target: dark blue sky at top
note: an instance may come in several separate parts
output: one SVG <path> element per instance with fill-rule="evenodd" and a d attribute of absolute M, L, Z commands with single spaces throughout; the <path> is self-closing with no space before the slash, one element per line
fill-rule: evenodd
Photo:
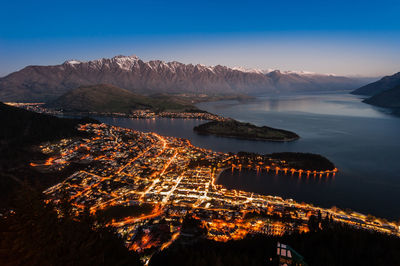
<path fill-rule="evenodd" d="M 400 1 L 224 1 L 47 1 L 4 1 L 0 4 L 0 76 L 19 69 L 28 64 L 57 64 L 71 58 L 86 60 L 122 54 L 136 54 L 145 60 L 156 59 L 177 60 L 187 63 L 242 65 L 246 67 L 291 69 L 346 74 L 380 75 L 400 68 L 399 62 L 400 46 Z M 340 64 L 340 57 L 351 61 Z"/>

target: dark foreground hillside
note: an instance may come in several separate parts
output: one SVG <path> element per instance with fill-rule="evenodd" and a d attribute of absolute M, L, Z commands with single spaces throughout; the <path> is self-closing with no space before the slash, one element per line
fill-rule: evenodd
<path fill-rule="evenodd" d="M 6 105 L 0 103 L 0 202 L 0 265 L 140 265 L 139 259 L 136 253 L 128 251 L 125 247 L 123 241 L 110 231 L 104 229 L 95 231 L 92 227 L 92 221 L 86 216 L 79 219 L 72 219 L 66 203 L 61 220 L 57 215 L 52 206 L 45 205 L 41 190 L 65 178 L 75 165 L 57 174 L 45 173 L 40 173 L 30 168 L 29 163 L 33 160 L 42 158 L 43 155 L 32 148 L 32 144 L 68 137 L 83 136 L 76 128 L 79 123 L 94 122 L 93 120 L 64 119 L 35 113 Z"/>
<path fill-rule="evenodd" d="M 5 104 L 0 102 L 0 145 L 4 146 L 10 144 L 20 146 L 26 144 L 38 143 L 44 141 L 56 140 L 63 138 L 77 136 L 82 134 L 76 129 L 77 124 L 92 122 L 95 120 L 85 119 L 74 119 L 60 118 L 49 115 L 41 114 L 14 107 Z"/>
<path fill-rule="evenodd" d="M 35 160 L 43 159 L 44 155 L 34 149 L 32 145 L 38 144 L 44 141 L 49 141 L 78 136 L 84 136 L 77 129 L 78 124 L 96 121 L 88 119 L 66 119 L 37 113 L 6 105 L 0 102 L 0 169 L 0 211 L 4 208 L 8 207 L 15 195 L 15 191 L 19 188 L 21 184 L 27 182 L 30 186 L 34 186 L 38 189 L 42 189 L 47 186 L 58 183 L 71 168 L 57 175 L 46 173 L 38 173 L 30 168 L 29 163 Z"/>
<path fill-rule="evenodd" d="M 123 241 L 115 235 L 112 231 L 105 229 L 92 230 L 92 220 L 87 216 L 77 218 L 71 216 L 69 206 L 63 203 L 62 214 L 62 218 L 58 217 L 52 206 L 46 205 L 40 192 L 34 191 L 29 188 L 19 190 L 19 195 L 15 201 L 14 214 L 9 213 L 6 217 L 0 218 L 0 265 L 122 265 L 141 265 L 138 255 L 134 252 L 129 251 L 124 245 Z"/>
<path fill-rule="evenodd" d="M 207 240 L 202 240 L 192 244 L 187 244 L 183 245 L 178 243 L 173 244 L 170 248 L 154 256 L 149 264 L 152 266 L 182 266 L 186 265 L 201 266 L 211 265 L 224 266 L 242 266 L 277 265 L 276 248 L 278 242 L 289 245 L 300 254 L 304 257 L 304 261 L 311 266 L 364 265 L 374 266 L 387 265 L 400 265 L 400 239 L 395 237 L 359 230 L 352 229 L 341 225 L 336 225 L 331 228 L 311 233 L 303 234 L 295 234 L 281 237 L 265 236 L 260 236 L 248 237 L 242 240 L 236 241 L 231 241 L 224 243 Z"/>

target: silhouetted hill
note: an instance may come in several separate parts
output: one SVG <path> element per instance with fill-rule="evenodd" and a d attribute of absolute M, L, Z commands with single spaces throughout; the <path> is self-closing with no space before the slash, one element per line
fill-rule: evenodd
<path fill-rule="evenodd" d="M 375 95 L 363 101 L 366 103 L 377 106 L 391 108 L 400 108 L 400 85 L 399 85 L 391 89 L 387 90 L 386 90 Z"/>
<path fill-rule="evenodd" d="M 62 218 L 54 210 L 54 206 L 44 203 L 44 198 L 41 192 L 26 188 L 18 191 L 18 195 L 14 205 L 13 212 L 5 215 L 8 217 L 0 217 L 0 265 L 96 265 L 129 265 L 136 266 L 141 265 L 138 254 L 128 250 L 124 245 L 124 241 L 115 234 L 110 229 L 104 228 L 93 229 L 92 219 L 87 214 L 79 217 L 72 216 L 71 206 L 63 202 Z"/>
<path fill-rule="evenodd" d="M 65 111 L 78 112 L 111 112 L 128 113 L 134 110 L 143 109 L 148 109 L 154 111 L 189 111 L 198 110 L 193 105 L 178 98 L 173 96 L 163 95 L 159 95 L 147 96 L 139 95 L 127 90 L 119 88 L 115 86 L 106 84 L 100 84 L 96 85 L 80 87 L 67 92 L 54 101 L 48 104 L 49 107 L 61 109 Z"/>
<path fill-rule="evenodd" d="M 41 173 L 34 170 L 29 166 L 29 162 L 46 156 L 32 148 L 32 144 L 68 137 L 83 136 L 76 128 L 78 124 L 88 122 L 97 122 L 93 120 L 67 119 L 37 113 L 6 105 L 0 102 L 0 214 L 0 265 L 141 265 L 138 255 L 125 248 L 123 241 L 110 230 L 104 229 L 92 230 L 93 225 L 88 216 L 76 218 L 70 215 L 72 211 L 64 212 L 61 219 L 54 210 L 54 206 L 44 204 L 43 189 L 62 180 L 71 174 L 71 166 L 55 175 L 51 173 Z"/>
<path fill-rule="evenodd" d="M 375 82 L 368 84 L 353 91 L 352 94 L 361 95 L 367 95 L 372 96 L 382 92 L 393 88 L 396 86 L 400 85 L 400 72 L 397 73 L 391 76 L 386 76 L 379 80 Z"/>
<path fill-rule="evenodd" d="M 40 173 L 32 170 L 29 164 L 34 160 L 44 159 L 45 155 L 33 148 L 32 144 L 38 144 L 45 141 L 49 141 L 78 136 L 85 136 L 80 132 L 76 128 L 79 123 L 97 122 L 92 119 L 70 119 L 60 118 L 49 115 L 41 114 L 10 106 L 0 102 L 0 183 L 0 213 L 2 208 L 7 208 L 11 204 L 16 192 L 22 183 L 27 183 L 39 189 L 39 190 L 56 183 L 60 181 L 68 175 L 70 168 L 66 169 L 55 176 L 50 173 Z"/>
<path fill-rule="evenodd" d="M 20 145 L 36 143 L 43 141 L 53 140 L 72 136 L 83 135 L 76 128 L 78 124 L 93 122 L 97 122 L 92 119 L 73 119 L 59 118 L 51 115 L 41 114 L 10 106 L 0 102 L 0 123 L 1 127 L 0 132 L 0 151 L 2 146 L 11 144 L 16 145 Z"/>

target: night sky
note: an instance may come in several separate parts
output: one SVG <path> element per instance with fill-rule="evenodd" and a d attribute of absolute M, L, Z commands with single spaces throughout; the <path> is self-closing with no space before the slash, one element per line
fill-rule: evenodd
<path fill-rule="evenodd" d="M 212 65 L 242 66 L 248 68 L 298 70 L 346 75 L 378 76 L 391 74 L 400 71 L 400 1 L 226 1 L 31 1 L 2 1 L 0 11 L 0 76 L 4 76 L 27 65 L 40 65 L 59 64 L 70 59 L 89 60 L 121 54 L 128 55 L 136 54 L 145 61 L 155 59 Z"/>

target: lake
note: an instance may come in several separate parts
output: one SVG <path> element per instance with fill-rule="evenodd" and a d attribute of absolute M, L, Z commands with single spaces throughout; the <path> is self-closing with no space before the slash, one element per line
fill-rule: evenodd
<path fill-rule="evenodd" d="M 165 119 L 96 118 L 103 122 L 142 131 L 151 131 L 164 135 L 187 138 L 197 146 L 225 152 L 234 152 L 243 151 L 263 153 L 281 152 L 285 151 L 318 153 L 330 159 L 339 170 L 335 177 L 326 178 L 284 175 L 277 175 L 273 173 L 249 171 L 224 171 L 217 182 L 227 187 L 270 195 L 276 195 L 325 207 L 336 206 L 342 208 L 350 208 L 356 211 L 397 220 L 400 218 L 400 147 L 400 118 L 389 114 L 384 110 L 362 103 L 362 97 L 341 93 L 324 94 L 300 94 L 264 96 L 248 102 L 224 101 L 198 104 L 199 108 L 210 112 L 242 121 L 284 129 L 296 132 L 301 137 L 298 141 L 284 143 L 246 140 L 198 135 L 192 131 L 194 126 L 206 122 L 201 120 Z"/>

